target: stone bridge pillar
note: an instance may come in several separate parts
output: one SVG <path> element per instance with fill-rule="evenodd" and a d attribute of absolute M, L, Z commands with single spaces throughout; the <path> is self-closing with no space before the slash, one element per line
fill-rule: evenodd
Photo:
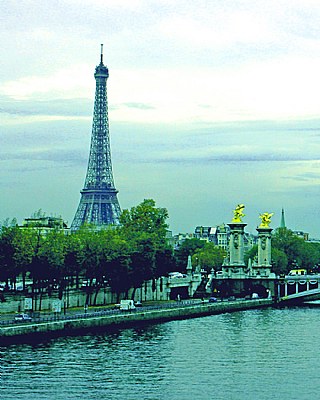
<path fill-rule="evenodd" d="M 264 266 L 270 268 L 271 268 L 271 236 L 272 228 L 265 228 L 259 227 L 257 228 L 258 234 L 258 265 L 260 266 Z"/>
<path fill-rule="evenodd" d="M 243 223 L 229 223 L 230 231 L 230 237 L 229 248 L 230 258 L 229 265 L 234 266 L 245 267 L 244 258 L 244 229 L 247 224 Z"/>

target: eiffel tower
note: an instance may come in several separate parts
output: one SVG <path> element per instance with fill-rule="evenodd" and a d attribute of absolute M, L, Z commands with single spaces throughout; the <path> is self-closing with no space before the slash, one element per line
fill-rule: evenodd
<path fill-rule="evenodd" d="M 119 218 L 121 211 L 117 197 L 117 191 L 114 184 L 111 159 L 109 131 L 108 111 L 106 83 L 109 76 L 108 68 L 103 64 L 103 44 L 101 48 L 100 64 L 96 67 L 94 76 L 96 81 L 96 86 L 94 107 L 92 131 L 90 151 L 88 166 L 84 187 L 81 191 L 81 199 L 73 221 L 71 225 L 71 230 L 77 230 L 85 223 L 93 224 L 99 229 L 106 225 L 115 224 L 119 224 Z"/>

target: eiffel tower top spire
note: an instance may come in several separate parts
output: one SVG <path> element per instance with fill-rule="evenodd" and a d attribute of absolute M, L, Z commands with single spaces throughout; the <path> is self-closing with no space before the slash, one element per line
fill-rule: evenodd
<path fill-rule="evenodd" d="M 99 227 L 108 224 L 117 224 L 119 220 L 120 208 L 117 197 L 118 192 L 115 188 L 112 169 L 109 130 L 107 91 L 106 83 L 109 76 L 108 68 L 103 64 L 103 45 L 101 45 L 100 64 L 96 66 L 94 75 L 96 82 L 96 86 L 93 117 L 92 132 L 89 158 L 87 172 L 84 187 L 81 193 L 80 203 L 71 226 L 72 230 L 78 229 L 85 222 L 93 224 Z"/>

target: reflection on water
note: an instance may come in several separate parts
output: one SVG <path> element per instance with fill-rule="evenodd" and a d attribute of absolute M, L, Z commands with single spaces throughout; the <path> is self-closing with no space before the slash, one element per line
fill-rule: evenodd
<path fill-rule="evenodd" d="M 35 399 L 93 399 L 102 398 L 127 400 L 144 399 L 196 400 L 213 399 L 282 399 L 317 399 L 320 388 L 318 373 L 320 364 L 318 350 L 319 346 L 320 318 L 318 309 L 281 309 L 253 310 L 180 321 L 176 321 L 134 329 L 126 329 L 104 334 L 62 338 L 35 345 L 14 345 L 0 348 L 0 380 L 1 396 L 4 400 Z"/>

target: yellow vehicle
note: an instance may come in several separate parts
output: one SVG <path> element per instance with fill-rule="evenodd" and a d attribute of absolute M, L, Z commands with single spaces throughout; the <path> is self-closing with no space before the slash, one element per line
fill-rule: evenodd
<path fill-rule="evenodd" d="M 288 275 L 290 276 L 303 275 L 307 275 L 307 270 L 305 269 L 294 269 L 290 270 Z"/>

